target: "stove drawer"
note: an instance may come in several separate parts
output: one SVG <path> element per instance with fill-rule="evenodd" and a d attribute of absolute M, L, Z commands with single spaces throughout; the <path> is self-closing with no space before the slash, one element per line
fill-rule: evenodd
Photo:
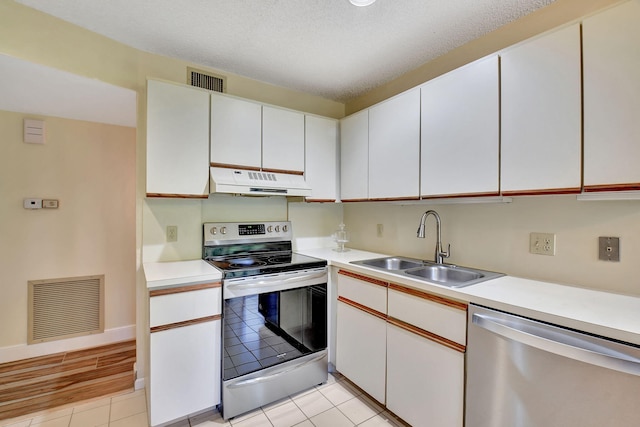
<path fill-rule="evenodd" d="M 194 285 L 188 285 L 165 289 L 151 291 L 149 301 L 149 313 L 150 327 L 180 323 L 191 320 L 204 318 L 221 314 L 221 284 L 219 283 L 213 283 Z"/>

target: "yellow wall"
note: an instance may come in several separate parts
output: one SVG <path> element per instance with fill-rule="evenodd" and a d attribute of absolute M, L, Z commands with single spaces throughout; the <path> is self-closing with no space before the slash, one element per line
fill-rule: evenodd
<path fill-rule="evenodd" d="M 129 327 L 135 323 L 135 128 L 124 127 L 42 116 L 46 124 L 46 145 L 23 143 L 23 117 L 34 118 L 20 113 L 0 111 L 0 225 L 0 348 L 27 344 L 27 281 L 105 274 L 105 330 Z M 26 197 L 59 199 L 59 209 L 25 210 L 21 204 Z"/>

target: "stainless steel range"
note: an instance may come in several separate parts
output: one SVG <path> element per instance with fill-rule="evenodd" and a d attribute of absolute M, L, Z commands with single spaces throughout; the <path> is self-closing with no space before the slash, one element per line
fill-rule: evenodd
<path fill-rule="evenodd" d="M 290 222 L 246 222 L 242 223 L 204 223 L 203 259 L 222 271 L 223 275 L 222 362 L 222 416 L 227 419 L 327 381 L 328 373 L 327 340 L 327 261 L 292 252 L 292 235 Z"/>

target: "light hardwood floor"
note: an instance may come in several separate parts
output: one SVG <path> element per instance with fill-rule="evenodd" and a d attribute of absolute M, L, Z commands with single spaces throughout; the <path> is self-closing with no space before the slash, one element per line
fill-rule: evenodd
<path fill-rule="evenodd" d="M 134 384 L 133 370 L 136 354 L 136 340 L 131 340 L 87 349 L 60 353 L 8 363 L 0 364 L 0 420 L 13 418 L 32 413 L 115 393 L 123 390 L 132 389 Z"/>

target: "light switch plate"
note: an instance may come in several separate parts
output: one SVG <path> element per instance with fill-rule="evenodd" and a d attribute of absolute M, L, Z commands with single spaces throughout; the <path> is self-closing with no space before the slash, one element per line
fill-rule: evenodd
<path fill-rule="evenodd" d="M 543 255 L 554 256 L 555 254 L 556 238 L 555 234 L 551 233 L 541 233 L 531 232 L 530 235 L 530 253 Z"/>
<path fill-rule="evenodd" d="M 620 262 L 620 241 L 619 237 L 599 237 L 599 260 L 607 261 Z"/>

